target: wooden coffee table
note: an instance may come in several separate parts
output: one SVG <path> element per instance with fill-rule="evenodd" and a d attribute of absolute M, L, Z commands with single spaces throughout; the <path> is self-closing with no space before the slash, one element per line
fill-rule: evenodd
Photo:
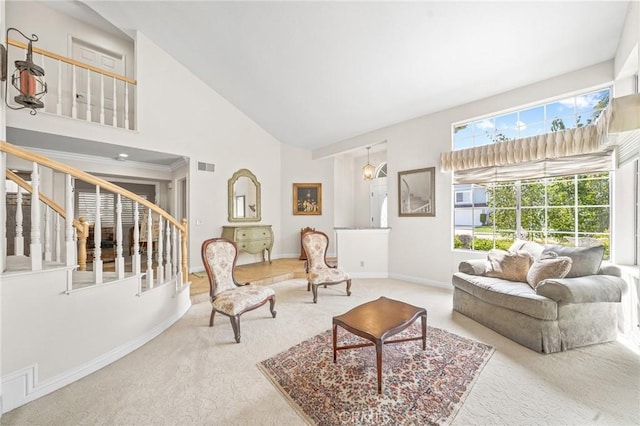
<path fill-rule="evenodd" d="M 426 350 L 427 309 L 418 307 L 399 301 L 383 297 L 379 299 L 360 305 L 341 315 L 333 317 L 333 361 L 336 362 L 338 350 L 351 349 L 368 346 L 376 346 L 377 375 L 378 383 L 377 390 L 380 395 L 382 388 L 382 348 L 383 344 L 418 340 L 422 339 L 422 349 Z M 350 332 L 372 342 L 360 344 L 337 346 L 337 325 Z M 409 327 L 419 316 L 422 321 L 422 336 L 392 340 L 386 340 Z"/>

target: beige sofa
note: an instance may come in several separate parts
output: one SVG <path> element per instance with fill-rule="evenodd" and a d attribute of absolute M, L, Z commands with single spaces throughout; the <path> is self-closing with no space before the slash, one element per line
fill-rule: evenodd
<path fill-rule="evenodd" d="M 454 288 L 453 309 L 458 312 L 529 348 L 542 353 L 551 353 L 588 345 L 616 340 L 618 311 L 622 295 L 626 288 L 626 283 L 620 276 L 620 270 L 614 266 L 601 266 L 603 247 L 579 248 L 549 245 L 543 246 L 532 242 L 516 241 L 509 251 L 528 251 L 535 260 L 550 250 L 572 259 L 571 269 L 565 278 L 551 278 L 541 281 L 535 289 L 528 283 L 487 276 L 487 260 L 481 259 L 461 262 L 457 273 L 453 275 L 452 281 Z"/>

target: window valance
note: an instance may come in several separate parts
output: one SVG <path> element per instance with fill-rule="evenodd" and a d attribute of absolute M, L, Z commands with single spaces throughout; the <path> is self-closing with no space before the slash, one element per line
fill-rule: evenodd
<path fill-rule="evenodd" d="M 542 135 L 512 140 L 460 150 L 441 153 L 440 166 L 442 171 L 459 171 L 506 166 L 574 156 L 604 151 L 607 147 L 607 133 L 612 114 L 612 109 L 610 105 L 593 124 L 585 126 Z"/>

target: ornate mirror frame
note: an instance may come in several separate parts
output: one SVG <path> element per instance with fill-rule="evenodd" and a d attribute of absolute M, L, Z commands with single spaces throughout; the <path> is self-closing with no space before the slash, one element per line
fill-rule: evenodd
<path fill-rule="evenodd" d="M 228 181 L 228 222 L 257 222 L 261 221 L 261 185 L 254 174 L 249 169 L 241 169 L 236 171 Z M 256 191 L 255 210 L 255 216 L 251 217 L 238 217 L 234 216 L 234 207 L 235 203 L 234 186 L 240 177 L 245 177 L 249 179 L 253 182 Z"/>

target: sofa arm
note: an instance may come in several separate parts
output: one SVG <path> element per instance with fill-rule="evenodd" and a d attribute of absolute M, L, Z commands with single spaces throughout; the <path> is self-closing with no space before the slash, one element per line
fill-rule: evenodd
<path fill-rule="evenodd" d="M 537 294 L 551 299 L 557 302 L 566 304 L 573 303 L 620 302 L 623 293 L 626 289 L 626 283 L 622 278 L 609 275 L 590 275 L 586 276 L 560 279 L 546 279 L 539 284 L 536 289 Z"/>
<path fill-rule="evenodd" d="M 480 276 L 484 275 L 486 268 L 486 263 L 487 263 L 486 259 L 472 259 L 464 261 L 459 263 L 458 271 L 471 275 L 475 275 Z"/>
<path fill-rule="evenodd" d="M 621 271 L 619 267 L 615 265 L 611 264 L 602 264 L 598 273 L 600 275 L 612 275 L 617 277 L 621 277 Z"/>

